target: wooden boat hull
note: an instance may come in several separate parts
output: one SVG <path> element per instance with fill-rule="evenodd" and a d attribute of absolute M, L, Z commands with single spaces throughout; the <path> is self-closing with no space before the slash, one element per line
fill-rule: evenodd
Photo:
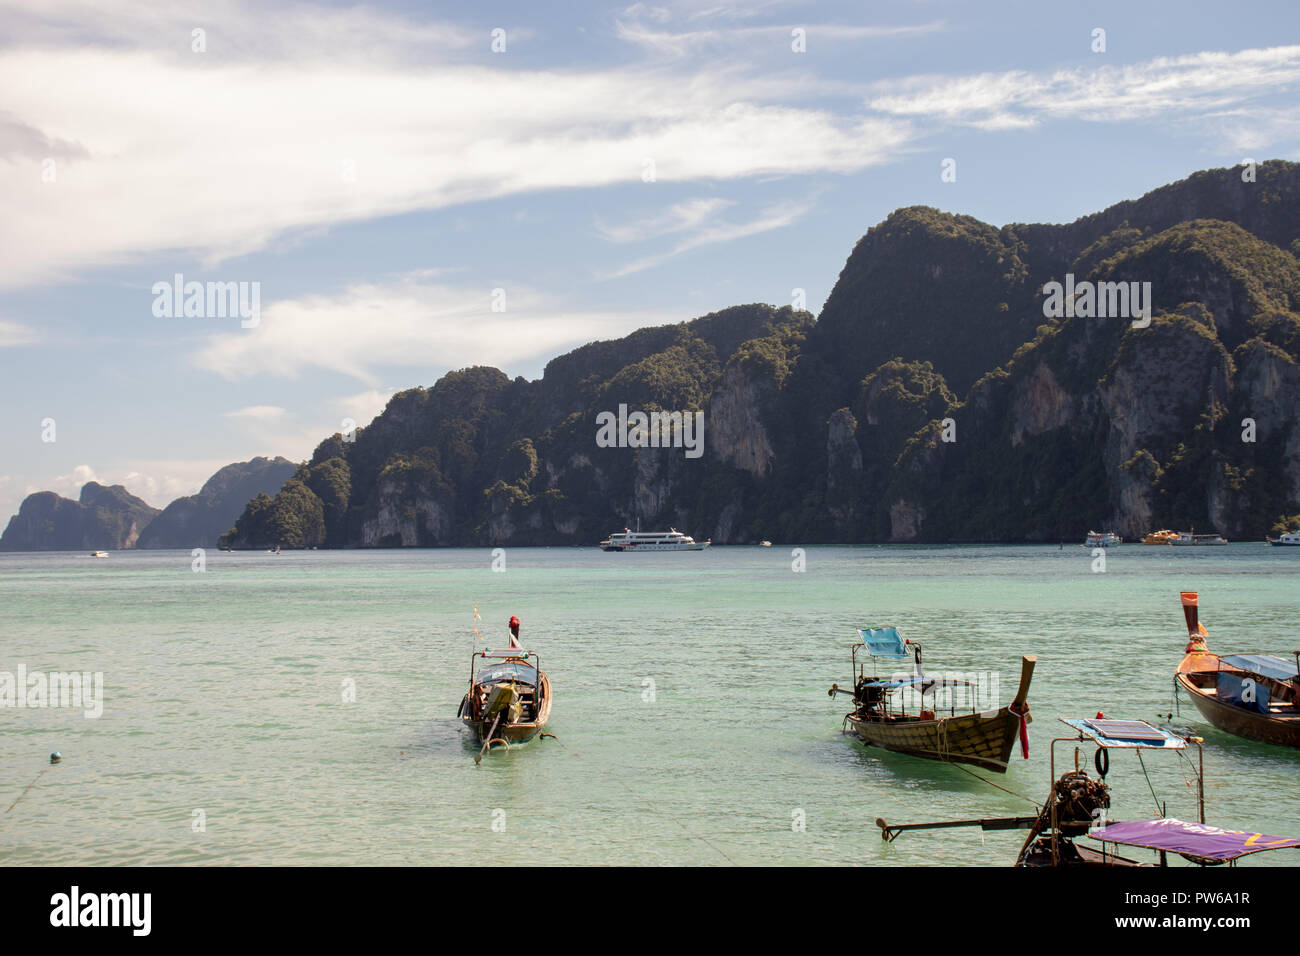
<path fill-rule="evenodd" d="M 1275 677 L 1244 670 L 1226 662 L 1208 648 L 1209 633 L 1199 619 L 1199 600 L 1197 592 L 1180 592 L 1180 598 L 1187 627 L 1188 643 L 1175 674 L 1176 687 L 1187 692 L 1201 715 L 1219 730 L 1250 740 L 1296 748 L 1300 748 L 1300 709 L 1294 684 Z M 1269 710 L 1266 714 L 1218 698 L 1219 674 L 1229 674 L 1253 678 L 1266 690 Z"/>
<path fill-rule="evenodd" d="M 533 721 L 499 724 L 492 736 L 492 740 L 503 741 L 512 746 L 530 741 L 543 731 L 548 721 L 551 708 L 551 687 L 549 679 L 544 673 L 539 673 L 541 691 L 538 718 Z M 462 722 L 473 731 L 480 744 L 488 743 L 488 734 L 493 731 L 491 722 L 476 720 L 469 716 L 468 693 L 461 703 Z"/>
<path fill-rule="evenodd" d="M 1300 748 L 1300 715 L 1271 714 L 1267 715 L 1251 712 L 1218 700 L 1213 693 L 1196 686 L 1189 673 L 1181 670 L 1176 677 L 1179 686 L 1187 692 L 1199 712 L 1206 721 L 1221 731 L 1247 739 L 1265 743 Z"/>
<path fill-rule="evenodd" d="M 1020 734 L 1022 714 L 1026 724 L 1031 721 L 1027 698 L 1037 659 L 1033 654 L 1022 657 L 1018 690 L 1011 704 L 990 712 L 964 714 L 923 720 L 903 717 L 876 717 L 857 711 L 846 716 L 845 720 L 864 743 L 892 751 L 940 761 L 970 764 L 999 773 L 1005 773 L 1014 746 Z"/>
<path fill-rule="evenodd" d="M 940 761 L 970 764 L 999 773 L 1006 773 L 1012 750 L 1019 737 L 1020 718 L 1005 706 L 990 715 L 971 714 L 931 720 L 876 721 L 860 719 L 852 714 L 846 720 L 863 743 L 892 751 Z"/>
<path fill-rule="evenodd" d="M 1053 859 L 1049 840 L 1044 839 L 1026 846 L 1014 866 L 1021 868 L 1147 868 L 1154 864 L 1141 862 L 1104 850 L 1098 850 L 1071 839 L 1059 841 L 1057 859 Z"/>

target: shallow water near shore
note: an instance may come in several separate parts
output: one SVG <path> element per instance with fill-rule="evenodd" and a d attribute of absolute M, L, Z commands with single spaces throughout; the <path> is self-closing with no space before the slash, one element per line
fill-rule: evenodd
<path fill-rule="evenodd" d="M 1030 802 L 976 780 L 977 775 L 1039 802 L 1049 790 L 1049 741 L 1066 733 L 1056 716 L 1155 717 L 1170 712 L 1185 635 L 1178 591 L 1198 590 L 1211 649 L 1289 653 L 1300 646 L 1300 551 L 1251 543 L 1199 550 L 1122 545 L 1109 551 L 1105 573 L 1093 573 L 1091 552 L 1078 546 L 807 547 L 804 572 L 793 572 L 791 546 L 634 555 L 573 548 L 507 549 L 505 573 L 494 572 L 489 549 L 206 554 L 206 572 L 193 573 L 189 551 L 115 552 L 107 560 L 66 553 L 0 555 L 0 671 L 103 671 L 103 715 L 88 720 L 79 708 L 0 709 L 0 864 L 579 864 L 1000 865 L 1012 862 L 1024 833 L 960 830 L 908 833 L 884 844 L 874 823 L 1032 814 Z M 998 671 L 1003 701 L 1013 694 L 1023 652 L 1040 656 L 1032 688 L 1031 756 L 1000 776 L 868 749 L 839 732 L 847 699 L 826 696 L 832 682 L 847 684 L 854 624 L 892 624 L 923 645 L 929 670 Z M 456 717 L 473 649 L 501 645 L 510 614 L 522 617 L 524 643 L 538 652 L 556 691 L 548 738 L 473 762 L 477 748 Z M 1186 699 L 1173 723 L 1197 728 L 1205 738 L 1207 823 L 1300 837 L 1299 752 L 1228 737 L 1206 726 Z M 1112 817 L 1131 820 L 1154 815 L 1154 792 L 1173 816 L 1196 819 L 1188 763 L 1173 754 L 1146 757 L 1117 753 L 1111 759 Z M 1242 866 L 1300 863 L 1286 850 L 1245 859 Z M 1057 767 L 1073 763 L 1073 748 L 1058 744 Z M 472 634 L 476 601 L 486 641 Z"/>

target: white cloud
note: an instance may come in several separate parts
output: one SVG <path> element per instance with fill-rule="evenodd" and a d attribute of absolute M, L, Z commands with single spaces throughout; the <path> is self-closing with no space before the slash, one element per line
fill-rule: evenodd
<path fill-rule="evenodd" d="M 734 223 L 710 221 L 702 216 L 695 219 L 689 227 L 681 227 L 691 233 L 664 251 L 639 258 L 608 274 L 604 278 L 620 277 L 654 267 L 680 254 L 708 245 L 731 241 L 788 226 L 811 210 L 811 200 L 802 202 L 786 201 L 773 204 L 761 210 L 757 216 L 745 222 Z"/>
<path fill-rule="evenodd" d="M 707 222 L 717 212 L 735 203 L 731 201 L 717 198 L 698 198 L 675 203 L 664 213 L 619 225 L 608 225 L 598 218 L 596 226 L 603 237 L 613 242 L 623 243 L 640 241 L 696 228 Z"/>
<path fill-rule="evenodd" d="M 1234 151 L 1241 157 L 1251 156 L 1258 161 L 1262 161 L 1262 155 L 1255 155 L 1254 151 L 1274 149 L 1279 141 L 1300 142 L 1300 119 L 1293 105 L 1275 108 L 1261 107 L 1232 109 L 1206 115 L 1203 119 L 1207 126 L 1213 128 L 1217 137 L 1227 150 Z M 1279 158 L 1294 158 L 1294 149 L 1290 155 L 1277 156 Z"/>
<path fill-rule="evenodd" d="M 70 473 L 57 475 L 38 486 L 29 484 L 24 491 L 24 496 L 41 491 L 51 491 L 74 500 L 79 499 L 82 487 L 89 482 L 96 482 L 104 486 L 122 485 L 130 492 L 155 507 L 162 508 L 176 498 L 196 493 L 210 476 L 229 462 L 215 459 L 199 460 L 141 460 L 131 469 L 110 469 L 102 474 L 91 465 L 83 464 L 75 466 Z"/>
<path fill-rule="evenodd" d="M 31 488 L 25 493 L 29 494 L 39 490 L 47 490 L 54 491 L 66 497 L 76 498 L 79 494 L 80 490 L 86 483 L 99 480 L 93 468 L 88 465 L 76 465 L 69 474 L 56 476 L 50 483 L 48 487 L 39 489 Z"/>
<path fill-rule="evenodd" d="M 348 418 L 364 427 L 383 411 L 391 397 L 398 390 L 391 388 L 371 389 L 356 394 L 335 398 L 330 405 L 341 418 Z"/>
<path fill-rule="evenodd" d="M 801 56 L 780 70 L 759 69 L 744 58 L 693 56 L 658 68 L 528 69 L 488 53 L 485 31 L 419 22 L 365 8 L 288 4 L 269 19 L 259 5 L 234 0 L 161 6 L 0 0 L 7 35 L 0 45 L 0 85 L 6 92 L 0 147 L 8 181 L 0 244 L 7 252 L 0 287 L 41 283 L 91 268 L 173 253 L 198 255 L 206 267 L 338 224 L 530 192 L 640 182 L 644 159 L 653 159 L 659 181 L 691 182 L 859 169 L 891 162 L 935 126 L 964 125 L 993 130 L 1026 127 L 1055 117 L 1115 122 L 1244 111 L 1300 79 L 1300 47 L 1197 53 L 1126 66 L 917 77 L 874 84 L 859 110 L 809 106 L 846 93 L 853 85 L 812 75 Z M 728 26 L 754 12 L 740 4 L 700 2 L 630 7 L 619 28 L 624 38 L 658 49 L 696 50 L 700 43 L 753 42 L 758 33 L 788 32 L 788 26 Z M 896 26 L 810 25 L 810 43 L 941 30 L 940 22 Z M 1230 140 L 1267 146 L 1276 136 L 1231 123 Z M 1275 134 L 1294 135 L 1294 124 L 1278 111 L 1259 114 Z M 190 51 L 190 30 L 207 29 L 207 53 Z M 27 335 L 9 323 L 0 328 L 0 346 Z M 45 160 L 54 160 L 55 182 L 42 181 Z"/>
<path fill-rule="evenodd" d="M 282 420 L 288 413 L 287 409 L 278 406 L 256 405 L 224 413 L 228 417 L 246 419 L 262 422 L 270 422 Z"/>
<path fill-rule="evenodd" d="M 15 322 L 0 320 L 0 348 L 24 346 L 37 342 L 40 338 L 34 329 Z"/>
<path fill-rule="evenodd" d="M 0 284 L 27 284 L 171 251 L 198 255 L 207 266 L 328 225 L 535 191 L 640 182 L 644 158 L 653 158 L 660 181 L 723 180 L 757 175 L 856 170 L 887 161 L 908 138 L 907 123 L 794 105 L 807 88 L 782 76 L 708 67 L 687 72 L 631 68 L 601 72 L 515 69 L 485 54 L 468 60 L 458 52 L 464 39 L 451 30 L 445 45 L 435 42 L 440 28 L 414 29 L 410 37 L 393 20 L 358 9 L 331 13 L 299 6 L 243 35 L 237 28 L 256 21 L 241 4 L 223 3 L 216 14 L 194 5 L 174 14 L 126 12 L 125 26 L 89 3 L 51 11 L 24 2 L 7 46 L 0 46 L 0 81 L 15 138 L 5 151 L 10 182 L 0 236 L 8 257 Z M 210 22 L 208 53 L 189 52 L 189 24 Z M 411 63 L 412 40 L 424 40 L 425 60 Z M 55 182 L 42 182 L 43 162 L 54 159 Z"/>
<path fill-rule="evenodd" d="M 386 284 L 358 283 L 335 295 L 316 295 L 274 302 L 263 308 L 260 326 L 247 330 L 233 330 L 211 336 L 194 357 L 195 364 L 233 380 L 262 374 L 292 378 L 311 368 L 344 373 L 372 387 L 378 386 L 381 368 L 420 368 L 426 374 L 477 364 L 502 366 L 547 356 L 595 339 L 620 336 L 641 327 L 678 321 L 682 317 L 659 312 L 579 310 L 527 288 L 505 287 L 505 312 L 493 312 L 491 291 L 429 283 L 418 277 L 405 277 Z"/>
<path fill-rule="evenodd" d="M 1101 122 L 1125 122 L 1159 117 L 1184 121 L 1190 112 L 1209 113 L 1205 118 L 1212 123 L 1214 111 L 1283 91 L 1300 80 L 1300 46 L 1291 45 L 1235 52 L 1207 52 L 1153 59 L 1140 64 L 1034 73 L 1021 70 L 965 76 L 919 76 L 876 84 L 867 104 L 872 110 L 911 120 L 931 119 L 953 124 L 998 129 L 1033 125 L 1043 120 L 1068 118 Z"/>
<path fill-rule="evenodd" d="M 615 28 L 620 39 L 641 46 L 656 54 L 679 57 L 710 51 L 729 51 L 750 55 L 765 49 L 775 54 L 791 52 L 794 27 L 804 29 L 807 48 L 846 42 L 859 42 L 876 39 L 896 39 L 927 34 L 943 30 L 944 24 L 938 21 L 912 25 L 877 25 L 873 26 L 810 23 L 738 27 L 728 26 L 675 32 L 647 27 L 638 19 L 618 20 Z M 665 16 L 650 17 L 658 23 L 665 23 Z"/>
<path fill-rule="evenodd" d="M 489 34 L 440 21 L 414 20 L 363 6 L 345 7 L 294 1 L 278 4 L 271 19 L 264 5 L 236 0 L 173 0 L 165 4 L 143 4 L 120 0 L 61 0 L 55 5 L 46 0 L 0 0 L 8 45 L 20 41 L 42 47 L 97 47 L 120 50 L 147 48 L 180 62 L 195 63 L 195 56 L 210 56 L 216 59 L 309 60 L 318 58 L 320 50 L 328 50 L 331 57 L 363 63 L 378 54 L 426 63 L 431 53 L 443 59 L 461 52 L 488 48 Z M 202 28 L 205 53 L 194 52 L 192 31 Z"/>

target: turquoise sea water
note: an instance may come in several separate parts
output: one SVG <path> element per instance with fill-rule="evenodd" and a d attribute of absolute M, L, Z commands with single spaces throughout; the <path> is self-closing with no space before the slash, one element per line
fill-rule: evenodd
<path fill-rule="evenodd" d="M 791 546 L 629 556 L 590 549 L 508 549 L 499 573 L 488 549 L 208 554 L 205 573 L 192 572 L 190 552 L 116 552 L 105 561 L 70 553 L 0 555 L 0 671 L 103 671 L 105 707 L 99 720 L 74 709 L 0 709 L 0 864 L 447 864 L 451 863 L 999 865 L 1011 862 L 1024 833 L 912 832 L 884 845 L 874 824 L 1031 813 L 1034 808 L 954 767 L 868 749 L 839 733 L 847 699 L 826 696 L 831 682 L 846 683 L 854 624 L 892 624 L 923 644 L 929 669 L 998 670 L 1004 700 L 1013 693 L 1022 652 L 1040 656 L 1032 691 L 1031 757 L 1002 776 L 974 771 L 1038 801 L 1049 789 L 1048 743 L 1065 732 L 1056 716 L 1154 717 L 1171 709 L 1173 671 L 1186 644 L 1178 591 L 1198 590 L 1212 649 L 1288 652 L 1300 646 L 1300 552 L 1260 544 L 1191 550 L 1124 545 L 1108 552 L 1106 573 L 1094 573 L 1087 549 L 1067 547 L 809 547 L 804 573 L 792 571 Z M 553 739 L 491 754 L 476 768 L 469 734 L 455 717 L 474 648 L 498 644 L 513 613 L 554 684 Z M 1186 701 L 1176 723 L 1204 730 L 1208 823 L 1300 836 L 1299 752 L 1246 742 L 1207 728 Z M 1113 818 L 1144 818 L 1155 810 L 1147 781 L 1132 754 L 1112 756 Z M 1150 782 L 1172 815 L 1194 820 L 1195 799 L 1180 757 L 1149 756 Z M 1291 850 L 1246 859 L 1245 866 L 1300 863 Z M 488 642 L 471 632 L 476 601 Z M 343 682 L 354 682 L 356 702 L 344 702 Z"/>

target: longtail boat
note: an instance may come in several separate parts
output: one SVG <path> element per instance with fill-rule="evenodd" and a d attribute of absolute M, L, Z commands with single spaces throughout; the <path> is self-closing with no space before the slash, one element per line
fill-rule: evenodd
<path fill-rule="evenodd" d="M 1017 738 L 1021 743 L 1024 757 L 1028 757 L 1027 725 L 1030 719 L 1027 697 L 1037 658 L 1031 655 L 1022 657 L 1019 687 L 1012 703 L 998 708 L 996 701 L 981 700 L 981 689 L 970 681 L 925 675 L 921 669 L 921 646 L 901 637 L 896 627 L 859 627 L 859 641 L 852 646 L 853 690 L 846 690 L 833 683 L 828 695 L 852 695 L 854 708 L 842 722 L 866 744 L 892 751 L 940 761 L 970 764 L 999 773 L 1005 773 Z M 912 660 L 915 673 L 890 676 L 866 675 L 866 663 L 858 658 L 860 650 L 864 656 Z M 908 712 L 908 697 L 916 705 Z"/>
<path fill-rule="evenodd" d="M 473 653 L 471 660 L 469 689 L 461 702 L 458 715 L 476 734 L 483 747 L 476 762 L 484 752 L 499 744 L 509 749 L 510 745 L 527 742 L 542 732 L 549 718 L 552 700 L 551 683 L 541 670 L 538 654 L 519 648 L 510 648 L 505 650 L 486 650 Z"/>
<path fill-rule="evenodd" d="M 1199 619 L 1197 592 L 1182 592 L 1180 596 L 1188 631 L 1188 643 L 1175 675 L 1176 687 L 1186 691 L 1205 720 L 1222 731 L 1251 740 L 1300 748 L 1300 670 L 1297 666 L 1298 651 L 1291 659 L 1267 654 L 1237 654 L 1221 655 L 1210 652 L 1207 645 L 1208 633 Z"/>
<path fill-rule="evenodd" d="M 1039 813 L 1032 816 L 975 819 L 892 825 L 878 818 L 882 839 L 892 842 L 904 831 L 978 826 L 983 831 L 1026 829 L 1030 831 L 1015 860 L 1015 866 L 1071 868 L 1167 866 L 1169 852 L 1202 866 L 1229 864 L 1246 855 L 1266 850 L 1300 847 L 1300 840 L 1221 828 L 1205 824 L 1204 773 L 1200 738 L 1183 736 L 1140 720 L 1114 720 L 1100 716 L 1092 719 L 1060 718 L 1074 733 L 1052 740 L 1050 755 L 1051 790 Z M 1195 743 L 1200 758 L 1195 766 L 1198 822 L 1193 823 L 1164 815 L 1154 819 L 1111 823 L 1109 786 L 1105 782 L 1111 751 L 1182 752 Z M 1075 769 L 1056 777 L 1056 746 L 1063 743 L 1075 744 Z M 1095 778 L 1079 768 L 1079 744 L 1096 743 L 1094 756 Z M 1147 863 L 1118 854 L 1118 846 L 1155 850 L 1157 858 Z"/>

